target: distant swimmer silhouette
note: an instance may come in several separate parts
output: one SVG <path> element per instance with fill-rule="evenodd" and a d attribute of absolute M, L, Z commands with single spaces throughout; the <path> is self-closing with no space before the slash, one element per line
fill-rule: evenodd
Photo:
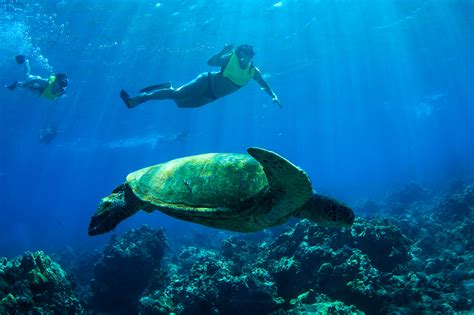
<path fill-rule="evenodd" d="M 40 130 L 39 140 L 41 142 L 39 143 L 48 144 L 59 134 L 62 134 L 63 132 L 52 126 L 50 126 L 48 127 Z"/>
<path fill-rule="evenodd" d="M 271 96 L 274 103 L 281 107 L 282 106 L 277 96 L 273 91 L 269 84 L 264 80 L 260 71 L 251 61 L 255 54 L 252 46 L 244 44 L 238 46 L 234 49 L 233 44 L 228 44 L 221 51 L 208 60 L 208 65 L 213 66 L 221 67 L 221 70 L 217 72 L 208 72 L 202 73 L 191 81 L 176 89 L 172 87 L 171 82 L 155 85 L 141 89 L 139 95 L 131 98 L 125 90 L 121 90 L 120 96 L 128 108 L 133 108 L 145 102 L 152 100 L 166 100 L 170 99 L 175 101 L 178 107 L 185 108 L 195 108 L 205 105 L 234 92 L 247 84 L 250 80 L 254 79 L 267 94 Z"/>
<path fill-rule="evenodd" d="M 29 61 L 27 57 L 22 55 L 15 56 L 17 64 L 22 65 L 24 68 L 25 80 L 20 82 L 16 81 L 9 85 L 5 87 L 12 91 L 18 87 L 30 90 L 36 93 L 41 97 L 50 100 L 55 100 L 64 94 L 68 85 L 68 79 L 65 73 L 61 73 L 51 74 L 47 79 L 39 76 L 31 75 Z"/>

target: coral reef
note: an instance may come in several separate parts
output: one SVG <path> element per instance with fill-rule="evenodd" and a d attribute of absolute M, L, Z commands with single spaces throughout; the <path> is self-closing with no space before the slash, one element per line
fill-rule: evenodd
<path fill-rule="evenodd" d="M 198 230 L 187 236 L 174 237 L 176 241 L 169 247 L 165 231 L 144 226 L 111 239 L 101 254 L 91 253 L 78 258 L 76 263 L 64 262 L 78 279 L 79 291 L 88 313 L 157 315 L 155 314 L 273 314 L 471 314 L 474 309 L 474 210 L 474 185 L 459 182 L 444 193 L 434 193 L 411 183 L 398 192 L 392 192 L 384 201 L 366 201 L 360 204 L 378 217 L 359 217 L 351 228 L 337 229 L 320 228 L 306 219 L 261 233 L 247 234 L 226 234 L 215 231 L 210 238 Z M 81 307 L 72 293 L 72 286 L 59 267 L 41 254 L 34 253 L 12 262 L 1 261 L 0 275 L 1 313 L 31 310 L 56 313 L 81 312 Z M 45 283 L 64 283 L 54 287 Z M 42 275 L 27 276 L 33 271 Z M 51 269 L 56 276 L 44 271 Z"/>
<path fill-rule="evenodd" d="M 39 251 L 34 253 L 27 252 L 22 256 L 12 260 L 8 260 L 5 258 L 0 258 L 0 314 L 81 314 L 83 308 L 73 292 L 74 284 L 68 276 L 59 265 L 51 260 L 45 253 Z"/>
<path fill-rule="evenodd" d="M 292 307 L 289 311 L 281 310 L 271 313 L 271 315 L 282 315 L 287 314 L 294 315 L 317 314 L 325 314 L 344 315 L 349 314 L 354 315 L 365 314 L 353 306 L 348 306 L 341 302 L 340 301 L 332 300 L 326 295 L 318 293 L 312 289 L 298 296 L 297 298 L 290 301 Z"/>
<path fill-rule="evenodd" d="M 152 277 L 147 284 L 142 284 L 142 293 L 138 301 L 139 314 L 304 314 L 317 311 L 335 314 L 350 314 L 451 313 L 467 312 L 473 305 L 467 289 L 473 276 L 468 262 L 463 258 L 447 253 L 437 258 L 426 258 L 418 243 L 405 235 L 397 225 L 397 219 L 368 219 L 358 219 L 351 228 L 340 229 L 323 229 L 306 220 L 300 221 L 270 241 L 259 241 L 233 236 L 222 241 L 220 248 L 206 249 L 195 246 L 185 246 L 178 252 L 170 252 L 166 264 L 159 270 L 155 269 Z"/>
<path fill-rule="evenodd" d="M 403 188 L 397 191 L 393 191 L 387 198 L 388 201 L 393 204 L 401 204 L 406 206 L 412 204 L 416 202 L 423 202 L 427 200 L 430 196 L 430 191 L 417 183 L 413 182 L 409 182 L 411 183 L 406 184 Z"/>
<path fill-rule="evenodd" d="M 435 194 L 411 182 L 399 192 L 392 193 L 384 202 L 362 202 L 375 214 L 379 208 L 380 216 L 372 218 L 358 218 L 351 228 L 337 229 L 322 228 L 304 219 L 269 238 L 264 234 L 254 237 L 243 234 L 222 239 L 219 246 L 200 245 L 201 238 L 188 238 L 179 251 L 169 251 L 161 268 L 152 270 L 150 281 L 135 281 L 132 286 L 140 287 L 134 296 L 140 314 L 290 314 L 324 313 L 335 314 L 444 314 L 467 313 L 472 310 L 474 303 L 471 297 L 474 285 L 473 228 L 474 189 L 472 185 L 458 186 L 457 190 L 428 199 Z M 109 267 L 108 277 L 121 276 L 122 272 Z M 147 239 L 148 231 L 143 235 L 134 235 L 135 241 Z"/>
<path fill-rule="evenodd" d="M 265 314 L 277 309 L 284 302 L 277 294 L 276 286 L 267 270 L 260 268 L 255 268 L 244 273 L 241 269 L 236 266 L 232 260 L 227 259 L 216 252 L 191 247 L 183 249 L 179 255 L 180 266 L 173 275 L 170 280 L 160 291 L 152 290 L 152 294 L 142 298 L 140 302 L 142 314 L 162 314 L 165 308 L 168 312 L 173 310 L 179 314 Z"/>
<path fill-rule="evenodd" d="M 110 312 L 116 314 L 131 314 L 136 313 L 139 297 L 146 287 L 152 276 L 154 269 L 159 267 L 164 254 L 165 248 L 168 247 L 168 242 L 163 230 L 159 230 L 153 229 L 145 225 L 137 229 L 131 230 L 119 238 L 113 237 L 106 247 L 99 262 L 93 268 L 93 278 L 90 284 L 92 295 L 88 303 L 88 307 L 101 312 Z"/>

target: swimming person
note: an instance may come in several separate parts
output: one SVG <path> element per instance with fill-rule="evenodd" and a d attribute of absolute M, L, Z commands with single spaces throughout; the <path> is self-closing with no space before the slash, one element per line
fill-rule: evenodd
<path fill-rule="evenodd" d="M 257 67 L 255 67 L 251 61 L 255 54 L 252 46 L 243 44 L 234 49 L 233 43 L 225 46 L 221 51 L 208 60 L 208 65 L 213 66 L 221 67 L 221 70 L 217 72 L 206 72 L 199 75 L 193 80 L 176 89 L 173 88 L 170 82 L 165 83 L 144 88 L 138 96 L 130 97 L 125 90 L 121 90 L 120 96 L 128 108 L 133 108 L 145 102 L 152 100 L 165 100 L 170 99 L 175 101 L 178 107 L 185 108 L 194 108 L 202 106 L 234 92 L 245 86 L 252 78 L 256 81 L 266 93 L 272 97 L 272 101 L 282 108 L 282 106 L 278 98 L 269 85 L 263 78 L 261 73 Z"/>
<path fill-rule="evenodd" d="M 50 100 L 56 100 L 65 93 L 68 83 L 68 79 L 65 73 L 58 73 L 50 75 L 47 79 L 39 76 L 31 75 L 30 71 L 31 71 L 28 58 L 22 55 L 15 56 L 17 64 L 22 65 L 24 68 L 25 80 L 21 82 L 16 81 L 9 85 L 5 87 L 12 91 L 19 87 L 30 90 L 36 93 L 41 97 Z"/>
<path fill-rule="evenodd" d="M 63 132 L 52 126 L 49 126 L 49 127 L 41 129 L 40 132 L 39 139 L 40 143 L 47 144 L 49 144 L 58 134 L 62 134 Z"/>

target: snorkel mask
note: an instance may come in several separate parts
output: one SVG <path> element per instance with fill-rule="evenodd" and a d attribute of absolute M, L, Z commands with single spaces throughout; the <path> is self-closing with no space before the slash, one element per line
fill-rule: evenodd
<path fill-rule="evenodd" d="M 239 45 L 235 50 L 235 52 L 239 57 L 239 58 L 243 55 L 247 55 L 251 57 L 252 57 L 256 54 L 255 53 L 252 46 L 245 44 L 241 44 L 243 45 Z"/>

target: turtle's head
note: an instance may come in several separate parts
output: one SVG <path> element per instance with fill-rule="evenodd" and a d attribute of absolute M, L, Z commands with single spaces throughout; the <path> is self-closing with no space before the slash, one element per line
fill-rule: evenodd
<path fill-rule="evenodd" d="M 139 210 L 135 202 L 130 202 L 131 193 L 135 199 L 139 199 L 133 195 L 133 193 L 126 183 L 116 188 L 112 194 L 103 198 L 102 199 L 97 208 L 96 213 L 92 216 L 88 231 L 89 236 L 93 236 L 103 234 L 113 230 L 119 223 L 134 214 Z"/>
<path fill-rule="evenodd" d="M 307 219 L 316 223 L 322 227 L 345 227 L 350 226 L 353 224 L 355 217 L 353 210 L 345 205 L 332 198 L 323 195 L 313 194 L 313 197 L 302 207 L 296 211 L 294 215 L 297 217 Z"/>

